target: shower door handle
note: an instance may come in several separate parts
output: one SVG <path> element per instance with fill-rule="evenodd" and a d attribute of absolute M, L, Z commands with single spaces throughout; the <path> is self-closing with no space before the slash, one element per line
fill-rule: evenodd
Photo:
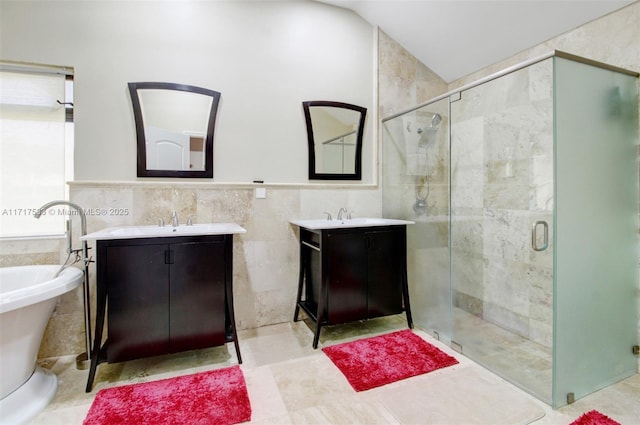
<path fill-rule="evenodd" d="M 549 232 L 548 231 L 549 227 L 547 222 L 542 220 L 538 220 L 533 223 L 532 228 L 532 247 L 534 251 L 545 251 L 548 247 L 548 237 Z M 543 228 L 543 245 L 539 247 L 537 241 L 537 229 L 541 224 Z"/>

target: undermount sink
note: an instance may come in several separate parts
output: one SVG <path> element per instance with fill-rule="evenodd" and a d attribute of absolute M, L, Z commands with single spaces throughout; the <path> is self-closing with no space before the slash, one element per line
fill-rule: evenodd
<path fill-rule="evenodd" d="M 335 220 L 320 219 L 298 220 L 290 220 L 290 223 L 307 229 L 314 230 L 361 227 L 369 227 L 416 224 L 415 222 L 406 220 L 382 218 L 355 218 L 351 219 Z"/>
<path fill-rule="evenodd" d="M 169 225 L 161 226 L 155 225 L 110 227 L 82 236 L 80 240 L 96 240 L 119 239 L 169 237 L 207 235 L 230 234 L 236 234 L 247 233 L 244 228 L 235 223 L 201 223 L 203 224 L 184 225 L 180 225 L 176 227 Z"/>

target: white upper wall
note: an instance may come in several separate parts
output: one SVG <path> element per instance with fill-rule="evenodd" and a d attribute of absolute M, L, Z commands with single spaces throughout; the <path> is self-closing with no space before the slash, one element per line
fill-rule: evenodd
<path fill-rule="evenodd" d="M 1 0 L 0 5 L 0 59 L 4 60 L 68 66 L 74 67 L 75 139 L 75 180 L 136 181 L 136 144 L 134 118 L 126 83 L 147 81 L 172 82 L 204 87 L 221 92 L 214 142 L 214 182 L 250 182 L 257 179 L 270 183 L 307 183 L 307 140 L 302 103 L 306 100 L 332 100 L 356 104 L 368 108 L 363 155 L 363 183 L 375 183 L 375 29 L 351 11 L 306 0 L 276 1 L 46 1 L 34 2 Z"/>

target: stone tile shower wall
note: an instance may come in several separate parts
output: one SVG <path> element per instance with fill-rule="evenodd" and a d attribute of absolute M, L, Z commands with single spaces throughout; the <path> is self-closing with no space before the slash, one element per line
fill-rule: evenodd
<path fill-rule="evenodd" d="M 447 321 L 450 299 L 447 291 L 449 279 L 449 249 L 448 226 L 449 203 L 448 188 L 448 151 L 447 134 L 448 119 L 447 114 L 439 110 L 443 118 L 437 138 L 421 151 L 418 147 L 419 135 L 416 130 L 431 121 L 430 109 L 426 108 L 381 124 L 380 132 L 383 199 L 382 206 L 384 216 L 409 219 L 416 222 L 407 228 L 407 260 L 409 284 L 414 320 L 419 326 L 431 325 L 428 330 L 449 328 L 449 323 L 438 323 L 438 319 Z M 383 32 L 379 30 L 379 61 L 378 65 L 379 117 L 385 118 L 431 99 L 446 92 L 449 85 Z M 413 210 L 417 189 L 424 198 L 428 187 L 426 214 L 418 216 Z"/>
<path fill-rule="evenodd" d="M 547 347 L 552 345 L 552 298 L 553 290 L 551 249 L 541 252 L 531 251 L 531 224 L 538 219 L 553 223 L 553 131 L 552 68 L 549 60 L 462 93 L 462 100 L 452 105 L 452 268 L 453 302 L 454 306 Z"/>
<path fill-rule="evenodd" d="M 385 216 L 403 218 L 416 222 L 407 228 L 407 253 L 409 285 L 414 318 L 416 323 L 426 329 L 440 333 L 447 332 L 450 327 L 447 318 L 450 314 L 449 275 L 449 166 L 448 117 L 444 114 L 438 133 L 424 146 L 419 146 L 418 128 L 428 125 L 434 112 L 443 113 L 439 104 L 417 110 L 385 122 L 382 129 L 383 179 L 383 209 Z M 417 202 L 424 202 L 423 209 L 413 209 Z"/>
<path fill-rule="evenodd" d="M 442 79 L 384 32 L 379 29 L 378 34 L 378 86 L 379 96 L 378 113 L 380 118 L 387 117 L 429 100 L 448 91 L 448 85 Z"/>
<path fill-rule="evenodd" d="M 452 105 L 452 117 L 447 116 L 449 98 L 444 99 L 385 122 L 382 129 L 383 181 L 383 210 L 385 215 L 415 220 L 416 224 L 410 227 L 408 237 L 408 263 L 410 287 L 416 322 L 433 332 L 448 333 L 452 325 L 448 320 L 451 305 L 547 347 L 552 344 L 552 252 L 532 253 L 530 247 L 531 222 L 541 219 L 552 222 L 553 190 L 551 67 L 547 65 L 532 68 L 503 78 L 498 86 L 491 83 L 461 94 L 464 100 Z M 436 137 L 426 146 L 419 147 L 417 128 L 425 124 L 435 111 L 444 117 Z M 418 193 L 428 191 L 425 214 L 417 214 L 413 209 Z M 449 193 L 451 183 L 452 224 L 451 251 L 449 244 Z M 448 129 L 450 119 L 452 123 L 452 144 L 449 152 Z M 451 182 L 448 177 L 451 154 Z M 453 271 L 449 280 L 450 257 Z"/>
<path fill-rule="evenodd" d="M 640 17 L 640 1 L 636 1 L 626 7 L 581 26 L 524 51 L 505 60 L 478 71 L 450 84 L 449 91 L 516 64 L 539 56 L 548 52 L 554 48 L 580 56 L 623 68 L 640 72 Z M 640 311 L 640 284 L 636 295 L 638 302 L 638 308 Z M 638 341 L 640 341 L 640 314 L 638 320 Z M 637 364 L 640 371 L 640 357 Z"/>

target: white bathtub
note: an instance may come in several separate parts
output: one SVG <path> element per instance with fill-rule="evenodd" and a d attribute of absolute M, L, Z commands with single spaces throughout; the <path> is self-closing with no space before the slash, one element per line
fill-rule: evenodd
<path fill-rule="evenodd" d="M 0 424 L 18 424 L 27 422 L 47 406 L 57 391 L 57 377 L 52 373 L 35 365 L 42 338 L 49 319 L 55 307 L 59 296 L 81 285 L 83 278 L 82 270 L 68 266 L 56 279 L 52 278 L 61 266 L 55 265 L 34 265 L 28 266 L 0 268 Z"/>

